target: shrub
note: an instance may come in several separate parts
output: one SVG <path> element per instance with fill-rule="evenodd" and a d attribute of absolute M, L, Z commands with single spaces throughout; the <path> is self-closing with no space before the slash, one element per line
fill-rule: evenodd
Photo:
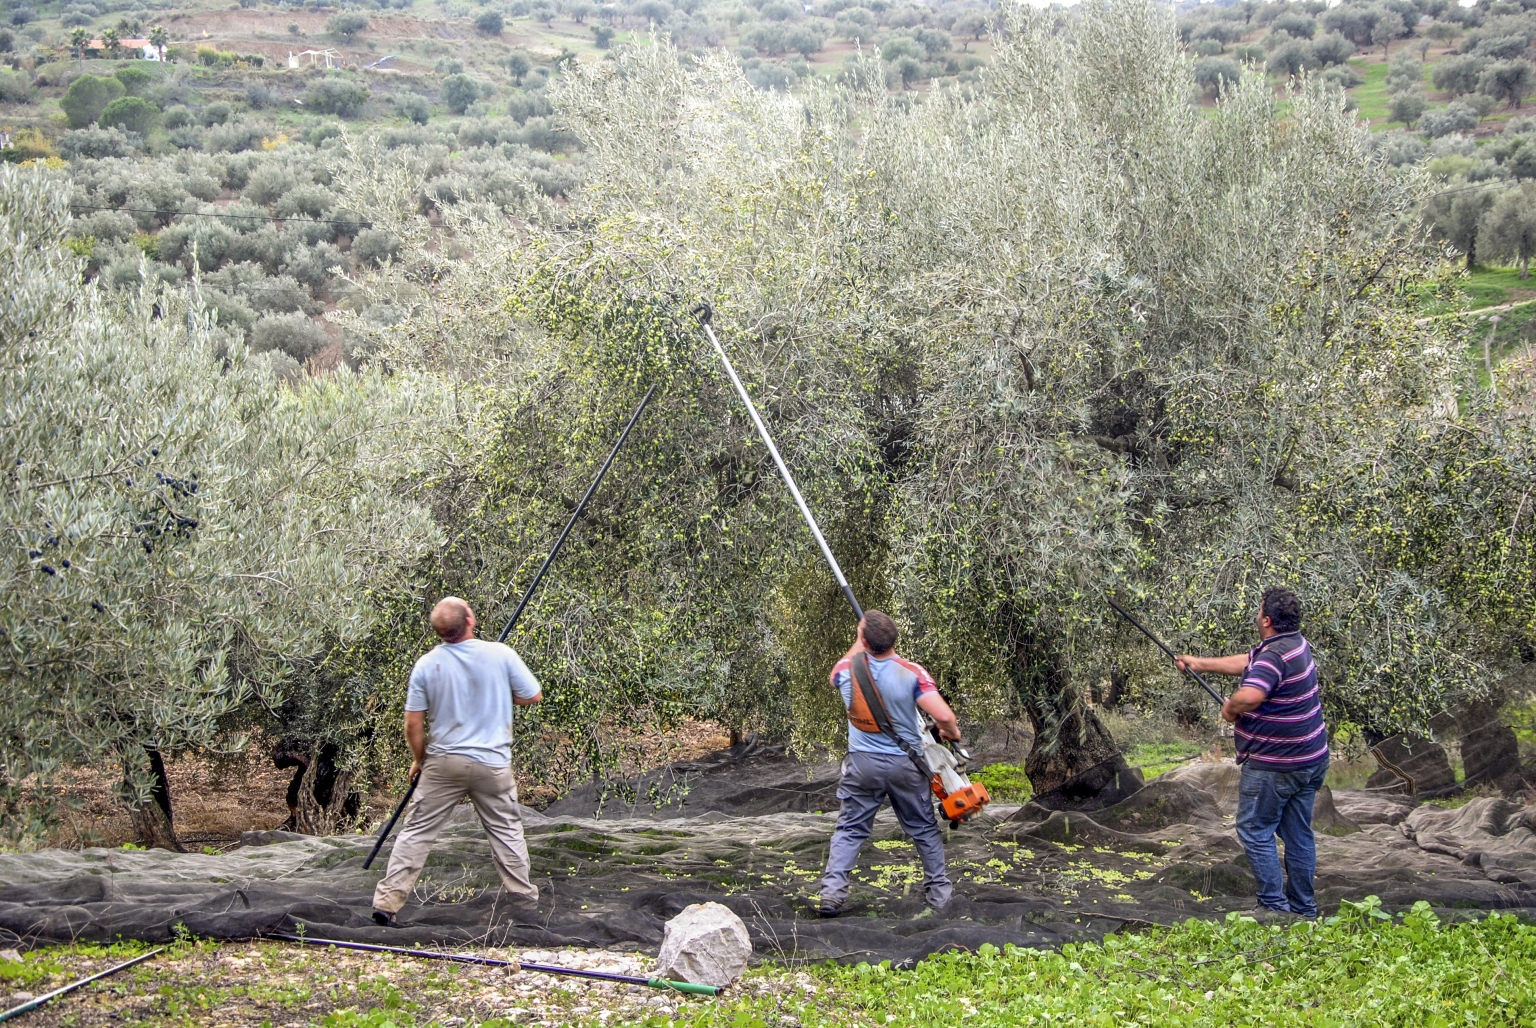
<path fill-rule="evenodd" d="M 250 348 L 255 352 L 280 351 L 301 362 L 307 359 L 329 344 L 329 340 L 321 328 L 303 313 L 294 312 L 283 314 L 268 314 L 261 317 L 250 330 L 249 341 Z"/>
<path fill-rule="evenodd" d="M 423 97 L 414 94 L 410 94 L 397 99 L 397 109 L 401 117 L 416 124 L 426 125 L 430 118 L 430 107 Z"/>
<path fill-rule="evenodd" d="M 356 117 L 370 98 L 370 92 L 366 84 L 333 77 L 319 81 L 305 94 L 304 105 L 312 111 L 337 115 L 345 118 Z"/>
<path fill-rule="evenodd" d="M 223 124 L 229 121 L 233 113 L 230 104 L 220 101 L 207 105 L 200 114 L 199 121 L 205 128 Z"/>
<path fill-rule="evenodd" d="M 95 122 L 109 103 L 124 94 L 124 87 L 116 78 L 85 75 L 74 80 L 66 91 L 60 104 L 72 128 L 82 128 Z"/>
<path fill-rule="evenodd" d="M 54 149 L 45 136 L 37 128 L 26 128 L 18 131 L 12 137 L 10 145 L 0 150 L 0 160 L 10 163 L 20 163 L 30 160 L 45 160 L 54 155 Z"/>
<path fill-rule="evenodd" d="M 481 87 L 471 78 L 463 74 L 449 75 L 443 81 L 441 91 L 442 100 L 452 114 L 462 115 L 469 106 L 481 98 Z"/>
<path fill-rule="evenodd" d="M 336 36 L 349 40 L 367 29 L 370 23 L 368 17 L 364 14 L 356 12 L 342 12 L 331 17 L 326 24 L 327 31 Z"/>
<path fill-rule="evenodd" d="M 1321 36 L 1311 43 L 1312 54 L 1319 64 L 1326 67 L 1341 65 L 1355 52 L 1355 46 L 1342 36 L 1335 33 L 1329 33 Z"/>
<path fill-rule="evenodd" d="M 475 20 L 476 30 L 482 34 L 490 36 L 496 36 L 502 34 L 504 27 L 504 20 L 502 14 L 495 10 L 485 10 Z"/>
<path fill-rule="evenodd" d="M 14 37 L 12 33 L 7 30 L 0 29 L 0 53 L 11 51 L 14 47 Z"/>
<path fill-rule="evenodd" d="M 1456 133 L 1470 131 L 1476 128 L 1479 119 L 1474 109 L 1467 105 L 1459 102 L 1452 102 L 1445 110 L 1425 112 L 1421 117 L 1419 123 L 1420 131 L 1427 137 L 1432 139 Z"/>
<path fill-rule="evenodd" d="M 273 162 L 265 165 L 251 174 L 243 191 L 243 197 L 263 206 L 269 206 L 278 200 L 296 185 L 293 174 L 281 163 Z"/>
<path fill-rule="evenodd" d="M 1373 140 L 1376 151 L 1389 166 L 1397 167 L 1416 163 L 1423 158 L 1427 148 L 1423 138 L 1416 134 L 1399 129 L 1374 135 Z"/>
<path fill-rule="evenodd" d="M 125 96 L 114 100 L 105 107 L 98 121 L 103 128 L 120 128 L 128 132 L 145 135 L 154 127 L 159 116 L 159 110 L 155 105 L 138 96 Z"/>
<path fill-rule="evenodd" d="M 1392 120 L 1402 122 L 1410 126 L 1414 124 L 1424 112 L 1427 107 L 1427 100 L 1419 90 L 1413 89 L 1397 93 L 1392 96 L 1389 103 L 1389 111 Z"/>
<path fill-rule="evenodd" d="M 1227 58 L 1205 57 L 1196 61 L 1194 71 L 1195 82 L 1203 92 L 1215 92 L 1221 88 L 1223 82 L 1228 86 L 1234 85 L 1239 81 L 1241 69 L 1237 62 Z"/>
<path fill-rule="evenodd" d="M 29 81 L 25 75 L 12 73 L 8 71 L 0 70 L 0 102 L 25 104 L 31 102 L 33 98 L 33 90 Z"/>
<path fill-rule="evenodd" d="M 178 129 L 193 123 L 194 119 L 191 110 L 185 106 L 177 105 L 169 108 L 162 115 L 162 125 L 167 129 Z"/>
<path fill-rule="evenodd" d="M 1475 91 L 1484 71 L 1492 63 L 1485 58 L 1469 55 L 1445 57 L 1435 64 L 1432 75 L 1435 88 L 1457 95 L 1468 93 Z"/>
<path fill-rule="evenodd" d="M 134 97 L 144 97 L 154 80 L 154 75 L 137 65 L 128 65 L 116 69 L 113 74 L 123 86 L 127 95 Z"/>
<path fill-rule="evenodd" d="M 362 263 L 377 266 L 394 257 L 399 249 L 399 241 L 386 231 L 375 229 L 364 229 L 355 236 L 351 248 L 353 256 Z"/>
<path fill-rule="evenodd" d="M 544 93 L 517 93 L 508 98 L 506 112 L 508 117 L 520 124 L 526 123 L 530 118 L 547 116 L 553 113 L 552 105 Z"/>
<path fill-rule="evenodd" d="M 86 158 L 100 159 L 126 157 L 138 152 L 142 146 L 138 135 L 131 135 L 117 128 L 105 128 L 91 127 L 66 133 L 58 142 L 58 152 L 67 159 Z"/>
<path fill-rule="evenodd" d="M 1271 23 L 1272 30 L 1286 33 L 1295 38 L 1302 39 L 1312 39 L 1316 30 L 1316 22 L 1311 18 L 1298 13 L 1285 13 L 1274 19 Z"/>
<path fill-rule="evenodd" d="M 1294 76 L 1300 73 L 1303 69 L 1314 66 L 1316 59 L 1311 45 L 1304 41 L 1292 39 L 1271 51 L 1267 63 L 1267 69 L 1271 72 L 1279 73 L 1288 76 Z"/>

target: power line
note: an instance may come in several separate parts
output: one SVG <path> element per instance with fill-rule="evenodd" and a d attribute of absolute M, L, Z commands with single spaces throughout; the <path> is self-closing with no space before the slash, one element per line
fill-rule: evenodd
<path fill-rule="evenodd" d="M 132 213 L 147 213 L 159 215 L 176 215 L 220 218 L 240 220 L 265 220 L 283 222 L 300 222 L 312 224 L 330 224 L 371 228 L 373 223 L 363 220 L 350 221 L 319 219 L 304 217 L 282 217 L 253 214 L 225 214 L 155 209 L 147 209 L 75 204 L 70 204 L 70 210 L 90 210 Z"/>

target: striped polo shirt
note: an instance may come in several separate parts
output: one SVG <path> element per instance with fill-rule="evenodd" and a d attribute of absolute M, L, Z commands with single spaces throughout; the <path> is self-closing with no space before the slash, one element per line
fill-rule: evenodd
<path fill-rule="evenodd" d="M 1298 631 L 1272 636 L 1249 653 L 1249 665 L 1240 684 L 1261 690 L 1267 698 L 1257 709 L 1241 716 L 1235 727 L 1238 763 L 1249 762 L 1256 767 L 1271 770 L 1299 770 L 1316 765 L 1329 755 L 1328 736 L 1322 712 L 1317 670 L 1308 642 Z"/>

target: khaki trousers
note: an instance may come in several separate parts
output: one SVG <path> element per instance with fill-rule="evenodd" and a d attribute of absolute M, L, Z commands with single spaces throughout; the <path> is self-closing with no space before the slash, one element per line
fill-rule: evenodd
<path fill-rule="evenodd" d="M 495 864 L 505 888 L 517 900 L 536 904 L 539 892 L 530 879 L 530 862 L 518 808 L 515 781 L 510 767 L 494 768 L 463 756 L 429 755 L 424 762 L 417 788 L 405 816 L 405 821 L 391 852 L 387 872 L 375 889 L 373 908 L 394 914 L 403 907 L 422 870 L 431 849 L 458 803 L 468 796 L 489 838 Z"/>

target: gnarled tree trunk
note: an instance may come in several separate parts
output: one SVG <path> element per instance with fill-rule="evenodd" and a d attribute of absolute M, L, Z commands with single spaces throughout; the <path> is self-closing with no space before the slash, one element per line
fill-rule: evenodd
<path fill-rule="evenodd" d="M 1140 772 L 1130 768 L 1114 739 L 1072 684 L 1069 671 L 1025 642 L 1014 649 L 1020 699 L 1036 736 L 1024 768 L 1034 791 L 1033 801 L 1052 809 L 1091 810 L 1109 806 L 1141 790 L 1143 784 Z"/>

